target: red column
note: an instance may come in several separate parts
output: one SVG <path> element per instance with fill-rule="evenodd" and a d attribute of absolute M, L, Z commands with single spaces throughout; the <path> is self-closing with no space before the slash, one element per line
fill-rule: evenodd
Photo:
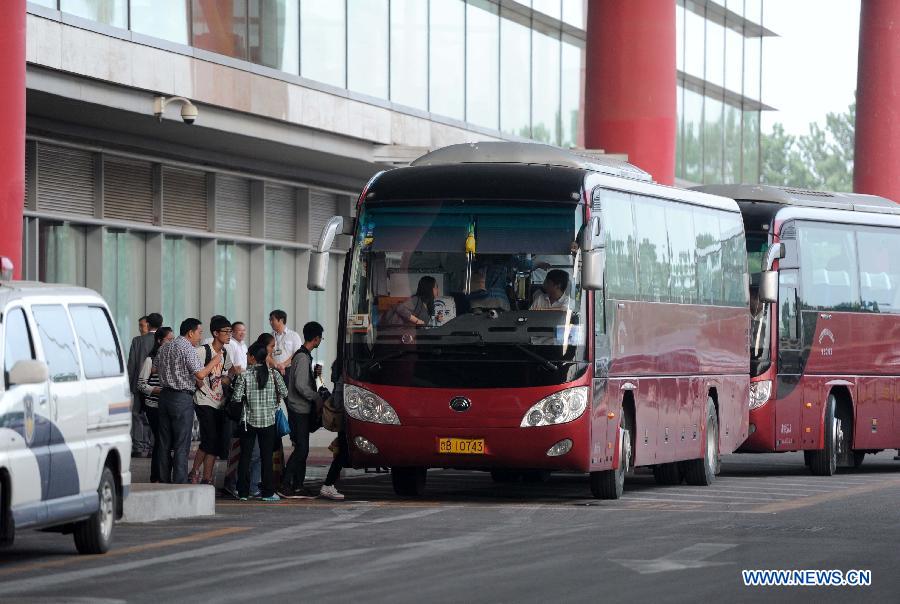
<path fill-rule="evenodd" d="M 651 173 L 657 182 L 672 185 L 674 181 L 676 122 L 676 56 L 675 2 L 670 0 L 589 0 L 587 20 L 585 106 L 585 148 L 602 148 L 609 153 L 627 153 L 630 162 Z"/>
<path fill-rule="evenodd" d="M 900 3 L 896 0 L 862 0 L 859 41 L 854 180 L 855 192 L 881 195 L 900 203 Z"/>
<path fill-rule="evenodd" d="M 4 91 L 3 112 L 0 122 L 0 256 L 8 257 L 14 262 L 16 278 L 20 275 L 22 243 L 24 192 L 25 108 L 25 37 L 26 21 L 25 0 L 9 0 L 4 3 L 4 14 L 0 22 L 0 90 Z"/>

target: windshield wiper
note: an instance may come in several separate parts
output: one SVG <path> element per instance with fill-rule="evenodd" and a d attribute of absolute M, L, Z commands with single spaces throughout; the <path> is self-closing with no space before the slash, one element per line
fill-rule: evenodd
<path fill-rule="evenodd" d="M 513 347 L 519 350 L 528 356 L 540 362 L 541 366 L 550 371 L 554 372 L 560 369 L 563 362 L 552 362 L 541 355 L 520 344 L 512 344 Z"/>

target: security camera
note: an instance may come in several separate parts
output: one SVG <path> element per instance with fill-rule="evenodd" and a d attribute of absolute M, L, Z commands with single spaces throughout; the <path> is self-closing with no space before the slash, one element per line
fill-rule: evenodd
<path fill-rule="evenodd" d="M 191 101 L 183 97 L 178 96 L 169 98 L 162 96 L 157 96 L 154 100 L 154 115 L 161 123 L 166 106 L 172 102 L 177 102 L 181 104 L 181 117 L 184 122 L 189 125 L 194 123 L 198 116 L 198 109 Z"/>

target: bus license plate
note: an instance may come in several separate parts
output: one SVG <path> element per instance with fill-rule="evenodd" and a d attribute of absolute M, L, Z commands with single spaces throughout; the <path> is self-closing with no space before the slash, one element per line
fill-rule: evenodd
<path fill-rule="evenodd" d="M 473 439 L 451 438 L 439 438 L 438 445 L 439 453 L 454 454 L 484 454 L 484 439 Z"/>

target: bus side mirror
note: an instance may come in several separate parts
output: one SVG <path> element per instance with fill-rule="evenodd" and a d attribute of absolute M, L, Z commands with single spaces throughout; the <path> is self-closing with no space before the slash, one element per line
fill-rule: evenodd
<path fill-rule="evenodd" d="M 603 247 L 604 243 L 603 239 L 602 224 L 599 216 L 592 216 L 582 232 L 581 248 L 583 252 L 588 252 Z"/>
<path fill-rule="evenodd" d="M 582 287 L 586 290 L 601 290 L 603 287 L 603 277 L 605 269 L 605 263 L 606 257 L 605 248 L 601 247 L 600 248 L 582 253 Z"/>
<path fill-rule="evenodd" d="M 329 252 L 334 242 L 335 237 L 338 233 L 343 231 L 344 220 L 342 216 L 334 216 L 328 220 L 322 231 L 317 250 L 310 253 L 307 288 L 314 291 L 325 291 L 327 284 L 327 273 L 329 262 Z"/>
<path fill-rule="evenodd" d="M 774 270 L 774 262 L 785 257 L 785 244 L 780 243 L 773 243 L 766 252 L 762 274 L 758 294 L 760 302 L 767 303 L 777 302 L 778 287 L 779 283 L 778 275 L 778 271 Z"/>

